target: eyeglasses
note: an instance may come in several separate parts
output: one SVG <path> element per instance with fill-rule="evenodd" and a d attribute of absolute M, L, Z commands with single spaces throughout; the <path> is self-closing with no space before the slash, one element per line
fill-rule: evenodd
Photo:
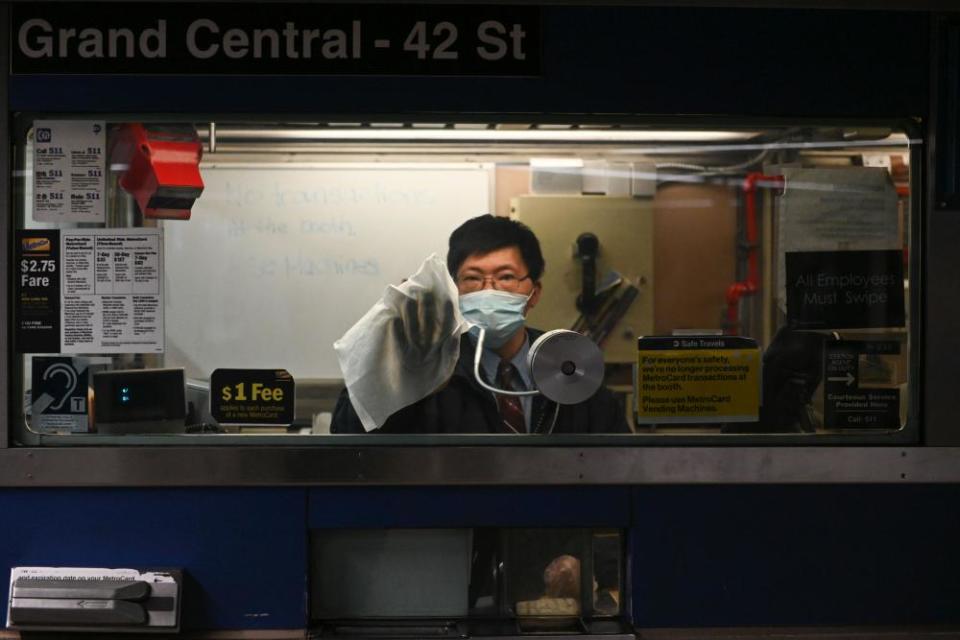
<path fill-rule="evenodd" d="M 462 293 L 469 293 L 479 291 L 485 287 L 485 283 L 489 280 L 494 289 L 509 292 L 517 292 L 519 289 L 523 280 L 530 279 L 530 275 L 519 277 L 512 273 L 506 272 L 491 276 L 474 273 L 465 274 L 457 277 L 457 283 Z"/>

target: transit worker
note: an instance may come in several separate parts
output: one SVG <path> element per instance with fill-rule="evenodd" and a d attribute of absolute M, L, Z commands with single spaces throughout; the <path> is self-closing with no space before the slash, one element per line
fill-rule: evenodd
<path fill-rule="evenodd" d="M 503 217 L 484 215 L 468 220 L 450 234 L 446 267 L 456 284 L 460 312 L 468 322 L 485 327 L 485 335 L 481 361 L 481 375 L 487 383 L 506 390 L 531 390 L 531 374 L 526 357 L 532 343 L 542 332 L 525 326 L 525 316 L 538 302 L 542 292 L 541 279 L 545 266 L 538 239 L 525 224 Z M 560 405 L 539 395 L 518 397 L 494 394 L 482 387 L 474 377 L 473 366 L 477 338 L 473 329 L 460 340 L 460 352 L 453 375 L 432 394 L 393 413 L 380 428 L 370 433 L 414 434 L 445 433 L 473 434 L 477 433 L 514 434 L 629 433 L 623 406 L 604 385 L 592 396 L 579 404 Z M 433 313 L 428 300 L 411 300 L 401 313 L 404 344 L 431 345 L 451 333 L 454 313 Z M 346 389 L 342 392 L 332 416 L 331 433 L 366 433 Z M 417 349 L 404 350 L 414 360 Z"/>

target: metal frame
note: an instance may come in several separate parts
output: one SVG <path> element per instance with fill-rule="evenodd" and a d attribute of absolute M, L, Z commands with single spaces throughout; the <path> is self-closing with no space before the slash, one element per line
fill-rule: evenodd
<path fill-rule="evenodd" d="M 925 220 L 925 291 L 919 306 L 922 314 L 923 332 L 926 343 L 922 365 L 924 440 L 927 444 L 942 446 L 960 446 L 960 429 L 956 423 L 956 381 L 960 372 L 957 366 L 960 342 L 956 319 L 960 317 L 960 280 L 957 276 L 957 247 L 960 242 L 960 211 L 950 205 L 955 203 L 938 202 L 936 181 L 928 178 L 925 194 L 927 201 Z M 940 113 L 943 77 L 938 63 L 942 52 L 942 40 L 949 25 L 960 30 L 960 24 L 955 17 L 939 16 L 931 20 L 930 35 L 931 48 L 930 101 L 930 117 L 925 155 L 927 167 L 934 168 L 938 159 L 937 137 L 941 120 L 950 115 Z"/>
<path fill-rule="evenodd" d="M 588 448 L 532 447 L 368 447 L 306 448 L 266 446 L 262 447 L 68 448 L 20 448 L 0 450 L 0 486 L 32 487 L 253 486 L 356 485 L 628 485 L 651 484 L 923 484 L 960 482 L 960 448 L 910 447 L 677 447 Z"/>
<path fill-rule="evenodd" d="M 5 273 L 12 273 L 11 262 L 11 231 L 13 227 L 11 193 L 11 150 L 9 133 L 10 115 L 7 111 L 9 74 L 3 72 L 0 76 L 0 105 L 3 105 L 4 116 L 0 122 L 0 262 L 5 268 Z M 10 374 L 12 339 L 10 327 L 11 309 L 9 278 L 0 278 L 0 351 L 0 406 L 3 410 L 0 414 L 0 452 L 8 447 L 11 435 L 10 426 L 13 422 L 14 410 L 10 403 Z M 0 8 L 0 33 L 8 33 L 10 26 L 10 6 L 5 2 Z M 9 69 L 9 47 L 0 47 L 0 69 Z"/>
<path fill-rule="evenodd" d="M 653 435 L 529 438 L 421 436 L 417 437 L 174 436 L 106 438 L 102 436 L 44 436 L 32 443 L 54 446 L 0 449 L 0 486 L 229 486 L 395 484 L 512 485 L 746 483 L 919 483 L 960 481 L 960 449 L 924 449 L 913 446 L 920 441 L 921 398 L 930 398 L 921 387 L 920 370 L 927 357 L 921 320 L 925 315 L 919 291 L 925 290 L 920 254 L 924 213 L 921 189 L 913 190 L 911 230 L 916 241 L 911 261 L 911 309 L 915 311 L 910 330 L 912 350 L 910 409 L 906 426 L 895 433 L 849 434 Z M 918 173 L 917 184 L 923 184 L 923 149 L 913 149 L 912 159 Z M 896 122 L 914 139 L 922 130 L 916 121 Z M 784 124 L 785 119 L 759 119 L 762 124 Z M 13 227 L 8 209 L 6 235 Z M 456 118 L 471 121 L 471 114 L 456 114 Z M 717 118 L 730 126 L 745 123 Z M 9 170 L 3 178 L 10 194 Z M 684 118 L 659 118 L 664 124 Z M 6 398 L 9 414 L 18 413 Z M 13 361 L 9 350 L 3 366 Z M 517 117 L 506 115 L 499 119 L 508 121 Z M 23 118 L 12 124 L 23 127 Z"/>
<path fill-rule="evenodd" d="M 849 434 L 683 435 L 642 434 L 616 437 L 557 437 L 547 441 L 529 438 L 423 436 L 416 438 L 376 436 L 335 437 L 247 436 L 156 436 L 150 437 L 44 436 L 38 441 L 55 447 L 10 449 L 0 455 L 0 486 L 193 486 L 394 484 L 401 485 L 454 484 L 518 484 L 777 483 L 950 482 L 960 480 L 960 465 L 952 464 L 960 450 L 931 451 L 899 448 L 919 441 L 919 385 L 912 385 L 909 425 L 896 433 L 863 434 L 854 444 L 883 443 L 893 448 L 834 447 L 852 444 Z M 910 327 L 916 363 L 923 357 L 919 322 Z M 921 278 L 919 251 L 913 254 L 912 275 Z M 912 138 L 919 135 L 916 122 L 901 123 Z M 912 289 L 912 309 L 920 309 L 918 286 Z M 921 238 L 919 215 L 913 215 L 915 238 Z M 913 211 L 920 212 L 919 193 L 914 198 Z M 918 151 L 914 150 L 915 166 L 923 165 Z"/>

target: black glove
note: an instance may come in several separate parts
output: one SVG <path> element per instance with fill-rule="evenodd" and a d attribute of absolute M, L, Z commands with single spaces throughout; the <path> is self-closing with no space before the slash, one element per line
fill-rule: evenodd
<path fill-rule="evenodd" d="M 441 304 L 433 291 L 422 291 L 417 298 L 409 298 L 400 306 L 399 317 L 394 319 L 391 328 L 395 344 L 400 346 L 405 367 L 413 369 L 437 357 L 452 334 L 456 325 L 454 302 L 448 298 Z"/>

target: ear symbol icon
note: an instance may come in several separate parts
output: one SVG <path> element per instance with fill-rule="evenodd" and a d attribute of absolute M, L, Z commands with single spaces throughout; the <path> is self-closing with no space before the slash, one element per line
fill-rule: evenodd
<path fill-rule="evenodd" d="M 66 378 L 66 388 L 60 400 L 56 404 L 50 405 L 53 410 L 59 410 L 64 404 L 76 387 L 77 383 L 77 375 L 73 368 L 63 363 L 57 363 L 47 369 L 43 375 L 43 381 L 51 380 L 55 376 L 61 376 Z"/>

